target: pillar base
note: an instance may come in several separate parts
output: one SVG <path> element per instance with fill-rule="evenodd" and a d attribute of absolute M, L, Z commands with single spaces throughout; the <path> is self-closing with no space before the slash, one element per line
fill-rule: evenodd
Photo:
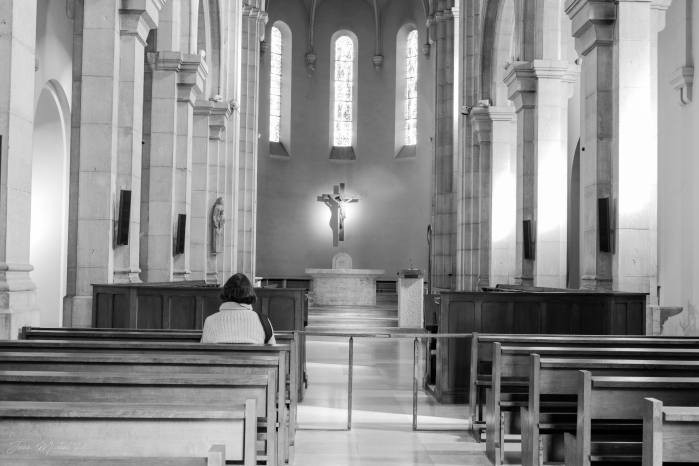
<path fill-rule="evenodd" d="M 142 280 L 140 278 L 140 269 L 134 270 L 114 270 L 114 283 L 142 283 Z"/>
<path fill-rule="evenodd" d="M 610 278 L 600 278 L 593 276 L 583 276 L 581 279 L 581 289 L 590 290 L 596 290 L 613 291 L 613 280 Z"/>
<path fill-rule="evenodd" d="M 34 268 L 28 264 L 14 264 L 0 263 L 0 339 L 17 339 L 19 330 L 24 326 L 40 326 L 40 310 L 36 305 L 36 286 L 31 280 L 29 274 Z"/>
<path fill-rule="evenodd" d="M 215 272 L 207 272 L 205 280 L 207 284 L 220 284 L 221 282 L 219 281 L 218 274 Z"/>
<path fill-rule="evenodd" d="M 92 327 L 92 306 L 93 300 L 92 296 L 73 296 L 64 297 L 63 305 L 64 309 L 63 314 L 63 327 L 79 327 L 88 328 Z"/>
<path fill-rule="evenodd" d="M 191 279 L 191 272 L 189 271 L 174 271 L 172 281 L 176 282 L 185 281 L 190 281 Z"/>

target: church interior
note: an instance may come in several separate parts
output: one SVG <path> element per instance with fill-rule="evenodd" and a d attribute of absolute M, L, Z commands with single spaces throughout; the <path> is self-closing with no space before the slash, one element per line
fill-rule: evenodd
<path fill-rule="evenodd" d="M 699 463 L 699 186 L 699 110 L 693 103 L 694 45 L 699 51 L 699 10 L 688 0 L 0 0 L 0 245 L 0 463 L 4 465 L 387 465 L 561 465 Z M 247 277 L 254 300 L 236 302 L 272 324 L 264 344 L 231 341 L 203 344 L 204 322 L 224 311 L 226 282 L 238 273 Z"/>

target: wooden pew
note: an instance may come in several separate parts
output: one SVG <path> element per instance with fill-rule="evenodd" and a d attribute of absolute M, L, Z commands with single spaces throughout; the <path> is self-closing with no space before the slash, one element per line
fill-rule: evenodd
<path fill-rule="evenodd" d="M 699 363 L 694 356 L 685 356 L 685 360 L 637 359 L 595 359 L 594 350 L 588 350 L 588 354 L 582 354 L 577 359 L 542 358 L 536 354 L 529 355 L 528 371 L 529 369 L 529 388 L 528 401 L 521 406 L 522 458 L 523 466 L 539 465 L 544 459 L 544 439 L 542 435 L 559 434 L 575 431 L 578 385 L 578 375 L 580 370 L 587 370 L 595 376 L 649 377 L 699 377 Z M 555 398 L 559 406 L 555 414 L 546 414 L 547 402 Z M 661 357 L 653 353 L 652 357 Z M 631 425 L 631 429 L 638 428 Z"/>
<path fill-rule="evenodd" d="M 170 329 L 164 330 L 142 329 L 89 328 L 39 328 L 27 326 L 23 327 L 19 335 L 19 340 L 62 340 L 69 339 L 92 340 L 129 340 L 152 341 L 176 341 L 197 343 L 201 341 L 202 330 L 176 330 Z M 305 380 L 307 384 L 305 353 L 305 339 L 302 345 L 302 337 L 296 338 L 293 331 L 275 331 L 275 338 L 278 344 L 287 344 L 291 346 L 291 357 L 297 368 L 296 380 L 298 380 L 298 402 L 302 401 L 305 394 Z"/>
<path fill-rule="evenodd" d="M 469 387 L 469 415 L 476 440 L 480 441 L 480 430 L 485 428 L 481 414 L 483 403 L 481 393 L 491 386 L 491 376 L 490 369 L 493 359 L 493 343 L 498 342 L 508 347 L 536 347 L 537 354 L 547 354 L 545 350 L 538 350 L 538 348 L 548 347 L 599 348 L 608 347 L 641 348 L 647 346 L 651 346 L 655 348 L 674 348 L 678 347 L 695 348 L 699 351 L 699 339 L 693 338 L 653 337 L 640 337 L 557 335 L 536 335 L 532 336 L 520 335 L 502 335 L 474 333 L 471 342 Z M 578 350 L 572 349 L 573 353 Z"/>
<path fill-rule="evenodd" d="M 23 402 L 0 402 L 0 462 L 4 465 L 45 465 L 74 464 L 81 458 L 85 464 L 104 464 L 120 458 L 123 465 L 129 460 L 136 464 L 156 464 L 166 459 L 180 460 L 179 464 L 205 464 L 209 466 L 224 466 L 226 461 L 242 461 L 245 466 L 255 466 L 257 461 L 256 400 L 250 399 L 243 404 L 219 406 L 151 404 Z"/>
<path fill-rule="evenodd" d="M 501 445 L 505 432 L 504 412 L 519 414 L 521 408 L 523 464 L 539 464 L 538 460 L 531 460 L 532 456 L 539 457 L 539 436 L 537 428 L 542 412 L 565 412 L 574 413 L 577 389 L 577 370 L 590 368 L 603 373 L 634 375 L 646 374 L 651 371 L 664 370 L 660 375 L 672 375 L 674 370 L 686 370 L 690 374 L 699 376 L 699 363 L 694 362 L 699 355 L 699 350 L 679 350 L 675 348 L 662 348 L 652 353 L 655 358 L 668 360 L 683 359 L 683 361 L 656 361 L 648 363 L 648 348 L 610 348 L 502 347 L 500 343 L 493 343 L 492 386 L 487 389 L 486 454 L 495 465 L 503 460 L 504 450 Z M 568 395 L 568 398 L 540 400 L 540 394 L 551 395 Z M 543 366 L 539 363 L 539 355 L 531 356 L 536 352 L 546 353 L 547 357 Z M 534 413 L 527 411 L 530 406 Z"/>
<path fill-rule="evenodd" d="M 662 401 L 647 397 L 644 401 L 642 466 L 662 466 L 664 462 L 683 463 L 699 463 L 699 445 L 697 441 L 699 437 L 699 408 L 693 407 L 664 407 Z"/>
<path fill-rule="evenodd" d="M 598 438 L 596 434 L 600 426 L 613 427 L 614 422 L 634 420 L 641 426 L 645 408 L 644 399 L 651 398 L 662 400 L 665 406 L 699 407 L 699 378 L 657 377 L 593 377 L 589 371 L 580 371 L 579 376 L 576 433 L 565 433 L 565 466 L 589 466 L 592 462 L 629 461 L 642 461 L 642 429 L 638 430 L 638 435 L 632 438 L 627 435 L 606 433 L 603 439 Z"/>
<path fill-rule="evenodd" d="M 39 371 L 62 372 L 110 372 L 123 374 L 134 373 L 199 374 L 252 375 L 267 375 L 271 369 L 277 382 L 276 396 L 279 403 L 277 409 L 277 417 L 279 425 L 278 446 L 285 454 L 285 460 L 290 460 L 288 449 L 292 442 L 295 431 L 295 423 L 284 400 L 288 401 L 284 376 L 285 371 L 284 358 L 277 355 L 253 356 L 234 358 L 217 355 L 156 354 L 106 353 L 92 353 L 88 352 L 74 353 L 6 352 L 0 352 L 0 371 Z"/>
<path fill-rule="evenodd" d="M 20 340 L 84 340 L 107 341 L 130 341 L 179 342 L 200 343 L 202 332 L 198 330 L 155 330 L 133 329 L 104 329 L 82 328 L 40 328 L 24 327 L 20 334 Z M 300 358 L 300 340 L 294 332 L 274 332 L 279 344 L 288 344 L 290 348 L 288 366 L 297 368 L 294 374 L 290 374 L 283 379 L 288 384 L 289 394 L 288 398 L 280 391 L 280 399 L 284 400 L 288 399 L 289 419 L 288 434 L 289 440 L 287 446 L 293 446 L 295 442 L 295 435 L 297 427 L 297 420 L 298 402 L 302 401 L 306 390 L 301 382 L 305 369 L 305 361 Z M 243 345 L 249 347 L 254 345 Z"/>
<path fill-rule="evenodd" d="M 98 402 L 106 400 L 121 403 L 161 403 L 166 399 L 168 403 L 191 404 L 204 404 L 219 406 L 231 403 L 235 404 L 250 398 L 256 399 L 259 422 L 260 440 L 258 446 L 265 454 L 259 458 L 265 460 L 270 465 L 283 465 L 285 458 L 285 446 L 284 429 L 277 435 L 276 383 L 274 371 L 270 370 L 267 375 L 246 375 L 135 373 L 63 372 L 0 371 L 0 401 L 33 401 Z"/>

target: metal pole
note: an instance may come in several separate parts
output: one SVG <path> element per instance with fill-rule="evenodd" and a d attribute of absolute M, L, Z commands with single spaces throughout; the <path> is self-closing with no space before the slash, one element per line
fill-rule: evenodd
<path fill-rule="evenodd" d="M 418 380 L 418 371 L 419 349 L 419 343 L 417 338 L 415 338 L 414 343 L 414 362 L 413 385 L 413 424 L 412 428 L 414 432 L 417 430 L 417 419 L 418 407 L 417 402 Z"/>
<path fill-rule="evenodd" d="M 350 337 L 349 342 L 349 360 L 348 367 L 349 365 L 348 374 L 348 409 L 347 430 L 351 430 L 352 424 L 352 394 L 353 372 L 353 337 Z"/>

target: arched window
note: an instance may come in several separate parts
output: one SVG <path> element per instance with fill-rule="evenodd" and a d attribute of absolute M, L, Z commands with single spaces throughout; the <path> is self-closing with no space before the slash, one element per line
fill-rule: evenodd
<path fill-rule="evenodd" d="M 419 59 L 419 32 L 414 24 L 405 24 L 399 29 L 396 39 L 396 84 L 395 107 L 395 153 L 397 159 L 414 158 L 417 152 L 418 90 L 417 92 Z"/>
<path fill-rule="evenodd" d="M 333 35 L 331 45 L 331 101 L 330 108 L 332 125 L 330 136 L 331 153 L 329 159 L 338 160 L 356 160 L 353 147 L 356 143 L 357 89 L 357 38 L 351 31 L 343 30 L 337 32 Z"/>
<path fill-rule="evenodd" d="M 290 129 L 291 121 L 291 61 L 292 39 L 290 28 L 283 21 L 276 21 L 269 30 L 270 52 L 270 83 L 269 136 L 270 156 L 289 157 L 291 150 L 291 133 Z"/>
<path fill-rule="evenodd" d="M 335 85 L 335 91 L 334 146 L 341 147 L 348 147 L 352 145 L 353 97 L 354 55 L 354 45 L 351 39 L 347 36 L 340 36 L 335 43 L 335 71 L 334 75 Z"/>
<path fill-rule="evenodd" d="M 282 35 L 280 30 L 276 27 L 271 27 L 271 64 L 270 107 L 270 134 L 269 138 L 270 142 L 280 142 L 281 133 L 282 113 Z"/>
<path fill-rule="evenodd" d="M 405 106 L 405 145 L 416 145 L 417 141 L 417 90 L 418 68 L 418 33 L 416 29 L 408 34 L 406 45 L 406 83 Z"/>

